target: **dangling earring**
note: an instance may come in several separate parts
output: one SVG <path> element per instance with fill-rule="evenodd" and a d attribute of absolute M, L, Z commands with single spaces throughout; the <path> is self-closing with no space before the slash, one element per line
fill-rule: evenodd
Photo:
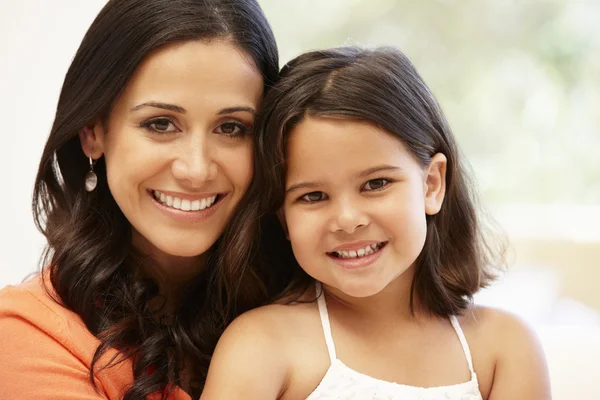
<path fill-rule="evenodd" d="M 91 192 L 95 190 L 96 186 L 97 186 L 98 178 L 93 169 L 94 162 L 90 155 L 89 159 L 90 165 L 90 170 L 87 172 L 85 180 L 85 188 L 87 192 Z"/>

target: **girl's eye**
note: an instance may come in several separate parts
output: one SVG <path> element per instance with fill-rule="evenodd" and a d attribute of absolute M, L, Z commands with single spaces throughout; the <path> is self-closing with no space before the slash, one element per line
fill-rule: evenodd
<path fill-rule="evenodd" d="M 241 123 L 237 122 L 230 121 L 232 122 L 226 122 L 220 125 L 217 129 L 217 133 L 233 137 L 242 137 L 246 135 L 250 128 Z"/>
<path fill-rule="evenodd" d="M 308 203 L 313 203 L 321 201 L 326 200 L 327 196 L 325 193 L 321 192 L 310 192 L 300 197 L 300 201 Z"/>
<path fill-rule="evenodd" d="M 378 179 L 374 179 L 367 182 L 363 187 L 364 190 L 369 191 L 373 191 L 382 189 L 387 186 L 390 182 L 390 180 L 384 178 L 380 178 Z"/>
<path fill-rule="evenodd" d="M 169 118 L 162 117 L 158 118 L 151 119 L 142 123 L 140 126 L 147 129 L 154 133 L 173 133 L 178 131 L 178 128 L 174 125 L 173 120 Z"/>

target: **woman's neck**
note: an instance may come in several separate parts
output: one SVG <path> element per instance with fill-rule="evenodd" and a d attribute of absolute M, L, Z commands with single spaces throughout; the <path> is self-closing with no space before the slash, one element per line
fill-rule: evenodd
<path fill-rule="evenodd" d="M 206 263 L 206 253 L 193 257 L 186 257 L 176 256 L 164 253 L 134 231 L 132 242 L 133 246 L 140 256 L 140 265 L 142 272 L 154 280 L 158 286 L 159 292 L 166 302 L 161 308 L 161 313 L 165 312 L 170 313 L 176 309 L 182 289 L 186 285 L 202 272 Z"/>

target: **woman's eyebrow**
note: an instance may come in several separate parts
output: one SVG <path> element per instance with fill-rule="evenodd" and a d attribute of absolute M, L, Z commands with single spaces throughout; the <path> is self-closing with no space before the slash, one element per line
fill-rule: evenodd
<path fill-rule="evenodd" d="M 176 112 L 181 114 L 185 114 L 186 110 L 182 107 L 172 104 L 151 101 L 149 102 L 142 103 L 132 108 L 130 111 L 133 112 L 137 111 L 145 107 L 152 107 L 166 110 Z"/>
<path fill-rule="evenodd" d="M 134 107 L 129 111 L 133 112 L 137 111 L 145 107 L 150 107 L 162 109 L 175 112 L 182 114 L 186 114 L 186 110 L 182 107 L 177 105 L 166 103 L 150 101 L 151 102 L 144 102 Z M 241 106 L 235 106 L 222 109 L 218 112 L 218 115 L 223 115 L 238 112 L 247 112 L 253 115 L 257 113 L 255 109 L 251 107 Z"/>
<path fill-rule="evenodd" d="M 233 107 L 224 108 L 218 112 L 218 115 L 222 115 L 227 114 L 238 112 L 246 112 L 250 113 L 254 115 L 257 113 L 255 109 L 251 107 L 241 106 L 235 106 Z"/>

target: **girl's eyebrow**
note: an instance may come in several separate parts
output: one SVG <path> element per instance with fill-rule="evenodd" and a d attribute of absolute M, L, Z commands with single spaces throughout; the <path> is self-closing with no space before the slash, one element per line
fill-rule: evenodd
<path fill-rule="evenodd" d="M 324 185 L 324 182 L 310 182 L 307 181 L 295 183 L 289 186 L 286 190 L 286 194 L 295 191 L 299 189 L 315 189 Z M 380 165 L 365 170 L 360 172 L 358 176 L 360 177 L 364 177 L 368 176 L 377 172 L 388 171 L 397 171 L 403 169 L 397 166 L 387 165 Z"/>
<path fill-rule="evenodd" d="M 373 167 L 365 170 L 359 173 L 359 177 L 365 177 L 377 172 L 386 171 L 395 171 L 403 169 L 397 166 L 387 165 L 381 165 L 379 166 Z"/>
<path fill-rule="evenodd" d="M 286 189 L 286 194 L 300 189 L 314 189 L 318 187 L 323 185 L 323 183 L 321 182 L 301 182 L 293 184 Z"/>

